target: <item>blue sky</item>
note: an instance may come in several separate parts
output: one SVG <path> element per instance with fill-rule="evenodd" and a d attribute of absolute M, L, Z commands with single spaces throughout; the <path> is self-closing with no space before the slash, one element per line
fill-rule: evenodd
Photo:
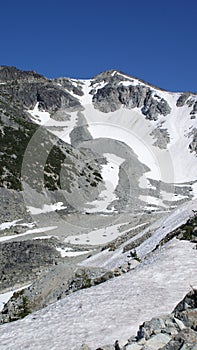
<path fill-rule="evenodd" d="M 0 50 L 0 65 L 12 65 L 25 70 L 34 70 L 50 78 L 61 76 L 66 76 L 76 78 L 89 78 L 104 70 L 117 69 L 163 88 L 174 91 L 192 91 L 197 92 L 197 71 L 196 67 L 197 59 L 197 0 L 191 0 L 140 0 L 82 0 L 63 0 L 36 0 L 32 1 L 16 0 L 1 1 L 0 14 L 0 27 L 1 31 Z"/>

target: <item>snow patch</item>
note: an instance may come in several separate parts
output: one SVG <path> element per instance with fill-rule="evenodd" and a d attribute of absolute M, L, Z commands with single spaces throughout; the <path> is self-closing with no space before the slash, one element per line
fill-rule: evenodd
<path fill-rule="evenodd" d="M 78 256 L 89 253 L 91 251 L 73 251 L 71 248 L 71 250 L 68 248 L 56 248 L 56 249 L 59 253 L 60 251 L 61 257 L 65 258 L 63 257 L 71 257 Z"/>
<path fill-rule="evenodd" d="M 31 214 L 35 215 L 39 214 L 46 213 L 58 210 L 66 209 L 68 207 L 64 206 L 63 207 L 63 202 L 56 202 L 58 203 L 47 205 L 49 204 L 44 204 L 42 208 L 39 208 L 28 206 L 27 207 Z"/>
<path fill-rule="evenodd" d="M 50 114 L 48 112 L 44 111 L 40 111 L 38 107 L 39 106 L 39 102 L 37 102 L 33 110 L 28 110 L 28 111 L 31 115 L 37 124 L 42 125 L 46 124 L 49 120 L 50 118 Z"/>
<path fill-rule="evenodd" d="M 110 280 L 97 286 L 78 291 L 48 307 L 34 313 L 19 321 L 7 324 L 1 326 L 0 337 L 1 350 L 16 350 L 20 348 L 32 350 L 45 350 L 52 349 L 65 350 L 65 344 L 69 344 L 69 348 L 73 350 L 78 350 L 83 343 L 94 349 L 109 344 L 113 344 L 115 340 L 126 341 L 130 336 L 135 335 L 140 324 L 146 320 L 166 314 L 171 312 L 191 288 L 190 286 L 196 284 L 197 266 L 197 254 L 192 243 L 175 239 L 166 245 L 154 259 L 149 259 L 145 265 L 140 265 L 135 269 L 119 277 Z"/>
<path fill-rule="evenodd" d="M 85 233 L 80 235 L 72 236 L 68 236 L 64 241 L 64 242 L 73 244 L 78 245 L 86 245 L 84 244 L 93 245 L 100 245 L 105 244 L 114 240 L 118 237 L 131 231 L 137 229 L 146 225 L 147 223 L 140 224 L 134 227 L 128 228 L 125 230 L 121 230 L 121 226 L 129 224 L 129 222 L 125 222 L 125 223 L 118 224 L 99 229 L 96 229 L 88 233 Z"/>
<path fill-rule="evenodd" d="M 90 213 L 99 212 L 114 212 L 114 208 L 108 209 L 107 208 L 111 202 L 117 199 L 117 197 L 114 192 L 118 184 L 119 180 L 119 166 L 123 163 L 124 159 L 117 156 L 113 154 L 109 154 L 107 153 L 102 155 L 107 158 L 107 164 L 103 165 L 102 164 L 102 169 L 101 173 L 105 184 L 105 190 L 101 191 L 97 200 L 92 202 L 87 203 L 87 205 L 91 205 L 93 207 L 89 209 L 86 209 L 86 212 Z"/>
<path fill-rule="evenodd" d="M 38 233 L 43 232 L 45 232 L 53 230 L 57 228 L 57 226 L 50 226 L 48 227 L 36 228 L 31 230 L 27 230 L 26 232 L 19 234 L 7 236 L 0 237 L 0 242 L 8 241 L 9 240 L 20 237 L 30 234 Z"/>

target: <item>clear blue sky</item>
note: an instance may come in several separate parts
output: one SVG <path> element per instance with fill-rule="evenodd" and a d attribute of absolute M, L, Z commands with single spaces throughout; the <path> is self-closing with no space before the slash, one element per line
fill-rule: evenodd
<path fill-rule="evenodd" d="M 34 70 L 48 77 L 66 76 L 76 78 L 89 78 L 104 70 L 113 69 L 120 70 L 128 74 L 138 77 L 163 88 L 174 91 L 192 91 L 197 92 L 197 4 L 196 0 L 113 0 L 32 0 L 3 0 L 0 7 L 0 65 L 12 65 L 25 70 Z"/>

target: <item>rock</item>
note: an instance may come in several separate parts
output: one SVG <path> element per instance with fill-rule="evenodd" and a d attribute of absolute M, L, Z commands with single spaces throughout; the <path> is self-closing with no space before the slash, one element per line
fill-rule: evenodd
<path fill-rule="evenodd" d="M 56 239 L 52 239 L 38 240 L 29 240 L 17 242 L 6 242 L 0 245 L 0 289 L 11 287 L 18 283 L 26 283 L 31 280 L 35 279 L 35 273 L 41 269 L 45 269 L 50 267 L 54 265 L 56 261 L 61 261 L 60 255 L 55 248 Z"/>
<path fill-rule="evenodd" d="M 104 345 L 106 346 L 102 346 L 102 348 L 98 348 L 95 350 L 114 350 L 115 349 L 113 345 Z"/>
<path fill-rule="evenodd" d="M 169 335 L 160 333 L 161 334 L 156 334 L 158 335 L 153 336 L 148 340 L 147 341 L 145 346 L 146 346 L 152 350 L 157 350 L 162 347 L 166 345 L 171 339 L 171 337 Z"/>
<path fill-rule="evenodd" d="M 196 331 L 197 331 L 197 309 L 193 309 L 195 310 L 186 310 L 182 312 L 181 317 L 180 317 L 182 322 L 183 322 L 186 327 L 189 327 Z"/>
<path fill-rule="evenodd" d="M 81 350 L 91 350 L 89 346 L 85 344 L 82 344 L 80 348 L 78 349 Z"/>
<path fill-rule="evenodd" d="M 127 350 L 141 350 L 142 349 L 142 345 L 141 345 L 134 343 L 132 344 L 127 345 L 122 349 Z"/>
<path fill-rule="evenodd" d="M 132 84 L 129 86 L 124 86 L 124 81 L 119 86 L 119 80 L 117 84 L 114 80 L 112 84 L 111 80 L 109 83 L 102 88 L 97 90 L 93 97 L 93 101 L 94 107 L 105 113 L 112 112 L 117 110 L 121 107 L 121 103 L 130 109 L 135 108 L 141 108 L 141 112 L 145 115 L 147 119 L 152 120 L 157 120 L 157 116 L 160 114 L 165 116 L 171 112 L 171 109 L 167 102 L 163 98 L 155 99 L 150 88 L 146 86 L 142 85 L 133 86 Z"/>
<path fill-rule="evenodd" d="M 197 130 L 195 127 L 190 134 L 191 135 L 193 136 L 193 140 L 192 141 L 189 145 L 189 150 L 190 148 L 191 152 L 195 152 L 197 155 Z"/>
<path fill-rule="evenodd" d="M 183 330 L 166 344 L 165 346 L 160 349 L 163 350 L 180 350 L 178 349 L 192 350 L 197 349 L 197 333 L 192 330 L 192 329 L 187 328 Z"/>
<path fill-rule="evenodd" d="M 168 144 L 170 141 L 170 137 L 168 132 L 167 129 L 157 128 L 153 130 L 150 135 L 153 136 L 154 140 L 155 138 L 156 140 L 153 145 L 159 147 L 161 149 L 166 149 Z"/>
<path fill-rule="evenodd" d="M 191 112 L 190 111 L 190 115 L 195 115 L 197 112 L 197 102 L 195 102 L 193 106 L 193 108 Z"/>
<path fill-rule="evenodd" d="M 174 319 L 179 327 L 181 331 L 182 330 L 185 328 L 186 328 L 186 327 L 182 321 L 174 317 Z"/>
<path fill-rule="evenodd" d="M 118 339 L 117 341 L 116 339 L 114 346 L 115 350 L 121 350 L 119 343 Z"/>
<path fill-rule="evenodd" d="M 176 103 L 177 108 L 178 107 L 180 107 L 184 106 L 184 105 L 188 99 L 191 94 L 189 93 L 191 92 L 186 92 L 182 94 L 181 94 Z"/>

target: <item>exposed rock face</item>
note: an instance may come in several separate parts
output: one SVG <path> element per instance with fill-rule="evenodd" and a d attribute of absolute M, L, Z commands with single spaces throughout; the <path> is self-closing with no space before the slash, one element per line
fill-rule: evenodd
<path fill-rule="evenodd" d="M 154 146 L 156 146 L 160 148 L 161 149 L 166 149 L 167 146 L 170 141 L 169 133 L 168 133 L 167 129 L 159 128 L 156 129 L 155 128 L 151 134 L 156 140 L 154 144 Z"/>
<path fill-rule="evenodd" d="M 78 84 L 75 80 L 75 85 L 73 85 L 70 79 L 66 78 L 58 78 L 53 80 L 55 81 L 53 82 L 57 82 L 56 83 L 61 85 L 65 88 L 70 91 L 74 94 L 79 96 L 83 96 L 82 85 L 79 81 Z"/>
<path fill-rule="evenodd" d="M 197 113 L 197 102 L 195 102 L 193 106 L 193 108 L 191 112 L 190 111 L 190 115 L 191 115 L 195 116 Z"/>
<path fill-rule="evenodd" d="M 60 255 L 58 251 L 54 248 L 54 243 L 53 239 L 47 241 L 43 240 L 36 241 L 36 240 L 29 241 L 9 242 L 4 243 L 0 245 L 0 289 L 8 288 L 16 284 L 29 282 L 31 279 L 35 278 L 36 272 L 40 271 L 44 268 L 48 268 L 50 265 L 54 265 L 56 262 L 60 260 Z"/>
<path fill-rule="evenodd" d="M 2 67 L 0 70 L 0 81 L 7 83 L 5 84 L 0 84 L 0 95 L 9 95 L 9 102 L 20 105 L 21 107 L 25 107 L 28 109 L 33 109 L 38 101 L 39 107 L 45 110 L 49 111 L 53 111 L 57 110 L 62 107 L 71 107 L 80 106 L 79 101 L 67 92 L 59 85 L 53 82 L 34 72 L 21 71 L 13 67 Z"/>
<path fill-rule="evenodd" d="M 184 106 L 184 105 L 190 96 L 191 94 L 190 92 L 186 92 L 182 94 L 181 94 L 176 103 L 177 108 L 178 107 L 180 107 Z"/>
<path fill-rule="evenodd" d="M 197 130 L 195 127 L 192 131 L 193 139 L 191 143 L 190 142 L 189 147 L 191 151 L 191 152 L 195 152 L 197 155 Z"/>
<path fill-rule="evenodd" d="M 92 170 L 87 168 L 88 164 L 88 158 L 85 151 L 81 152 L 66 144 L 43 127 L 34 124 L 25 111 L 35 107 L 36 103 L 39 103 L 39 108 L 52 112 L 66 108 L 74 107 L 81 108 L 79 101 L 69 94 L 59 85 L 33 72 L 24 72 L 12 67 L 2 67 L 0 70 L 0 81 L 5 82 L 0 85 L 0 142 L 1 146 L 0 169 L 0 186 L 15 190 L 21 190 L 21 172 L 25 151 L 27 159 L 31 160 L 31 164 L 26 164 L 25 177 L 23 181 L 27 182 L 34 188 L 38 190 L 45 188 L 52 190 L 60 189 L 60 170 L 62 170 L 62 180 L 67 191 L 71 190 L 72 178 L 88 180 L 84 186 L 90 187 L 90 183 L 95 182 L 94 177 L 90 174 L 95 170 L 99 171 L 98 166 L 92 165 Z M 30 142 L 35 134 L 38 140 L 32 144 L 32 148 Z M 44 184 L 42 183 L 44 175 Z"/>
<path fill-rule="evenodd" d="M 120 108 L 121 105 L 125 105 L 128 109 L 136 108 L 140 108 L 142 113 L 150 120 L 157 120 L 158 115 L 163 115 L 165 116 L 171 112 L 171 109 L 167 102 L 163 98 L 155 99 L 151 90 L 149 87 L 141 85 L 134 86 L 132 85 L 128 86 L 124 86 L 123 84 L 118 85 L 114 83 L 109 83 L 100 89 L 98 89 L 97 93 L 93 97 L 93 103 L 95 107 L 101 111 L 106 113 L 115 111 Z"/>
<path fill-rule="evenodd" d="M 20 70 L 15 67 L 4 66 L 0 66 L 0 81 L 3 82 L 7 82 L 13 80 L 20 79 L 22 79 L 20 78 L 29 80 L 34 79 L 45 79 L 43 76 L 33 71 L 24 71 Z"/>

